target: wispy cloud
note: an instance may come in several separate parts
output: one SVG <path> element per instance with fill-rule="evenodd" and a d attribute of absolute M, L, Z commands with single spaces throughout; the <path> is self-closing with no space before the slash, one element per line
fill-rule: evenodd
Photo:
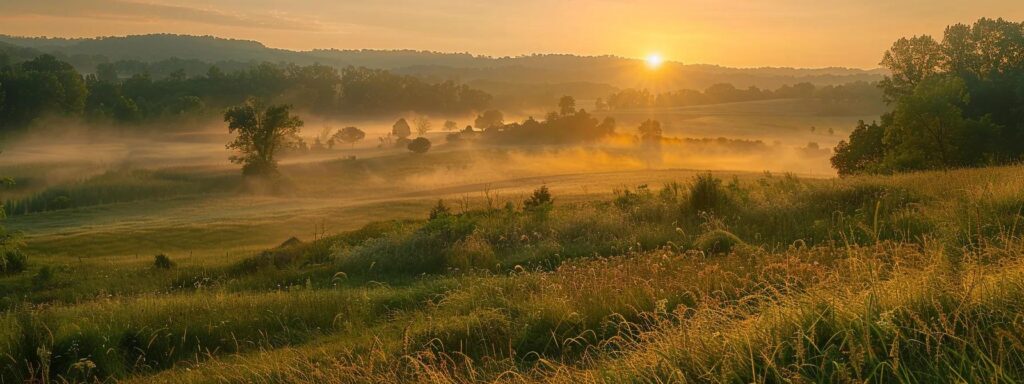
<path fill-rule="evenodd" d="M 322 26 L 317 22 L 308 18 L 291 17 L 279 12 L 247 12 L 231 11 L 209 7 L 186 6 L 146 1 L 118 0 L 93 1 L 83 0 L 44 0 L 33 1 L 0 2 L 0 19 L 7 17 L 23 17 L 27 15 L 36 16 L 87 19 L 103 19 L 133 22 L 180 22 L 249 28 L 312 31 L 322 30 Z"/>

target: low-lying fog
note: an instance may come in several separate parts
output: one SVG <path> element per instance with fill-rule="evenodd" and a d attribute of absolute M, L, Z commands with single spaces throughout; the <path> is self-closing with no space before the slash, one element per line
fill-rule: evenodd
<path fill-rule="evenodd" d="M 435 144 L 430 152 L 416 163 L 421 169 L 401 175 L 400 181 L 393 176 L 359 179 L 379 185 L 401 182 L 403 187 L 420 188 L 448 187 L 466 183 L 483 183 L 515 178 L 561 174 L 654 169 L 683 169 L 790 172 L 803 175 L 830 176 L 834 174 L 829 165 L 830 146 L 808 147 L 803 137 L 774 137 L 765 133 L 760 140 L 750 140 L 748 133 L 742 141 L 723 138 L 684 138 L 671 136 L 673 132 L 666 130 L 666 140 L 657 149 L 641 145 L 630 130 L 620 125 L 618 135 L 602 142 L 583 145 L 550 147 L 524 146 L 491 146 L 477 143 L 447 144 L 442 121 L 434 122 L 435 130 L 425 135 Z M 216 122 L 187 131 L 118 134 L 90 129 L 53 127 L 5 144 L 0 159 L 0 173 L 30 181 L 18 189 L 39 190 L 47 186 L 82 180 L 109 170 L 177 168 L 232 173 L 239 168 L 227 159 L 231 154 L 224 146 L 231 138 L 223 124 Z M 298 166 L 304 176 L 310 176 L 318 168 L 299 165 L 349 158 L 386 160 L 392 157 L 400 161 L 418 156 L 402 148 L 380 148 L 378 138 L 389 132 L 393 121 L 361 121 L 355 122 L 307 120 L 303 130 L 304 140 L 308 143 L 326 130 L 335 130 L 347 126 L 357 126 L 366 131 L 366 138 L 355 145 L 337 144 L 333 149 L 289 154 L 281 158 L 282 170 L 286 176 Z M 431 159 L 443 159 L 446 153 L 460 153 L 461 163 L 454 167 L 449 163 L 430 165 Z M 342 175 L 331 174 L 329 178 L 336 179 Z M 324 172 L 336 172 L 326 167 Z"/>

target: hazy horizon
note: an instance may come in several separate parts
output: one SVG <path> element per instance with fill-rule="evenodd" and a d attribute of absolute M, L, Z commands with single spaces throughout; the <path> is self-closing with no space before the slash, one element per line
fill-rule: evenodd
<path fill-rule="evenodd" d="M 896 38 L 926 33 L 937 37 L 948 24 L 971 22 L 981 17 L 1024 18 L 1024 8 L 1009 0 L 984 0 L 968 4 L 951 0 L 902 2 L 898 5 L 883 1 L 856 2 L 830 1 L 807 4 L 794 0 L 786 0 L 770 5 L 746 1 L 712 2 L 705 0 L 677 2 L 661 0 L 635 4 L 618 0 L 543 2 L 534 0 L 515 4 L 478 4 L 462 0 L 434 0 L 426 4 L 404 0 L 351 4 L 311 1 L 283 6 L 267 1 L 228 0 L 163 2 L 119 0 L 106 1 L 60 0 L 30 3 L 0 3 L 0 33 L 12 35 L 84 38 L 162 33 L 204 35 L 261 42 L 268 47 L 302 51 L 314 49 L 403 49 L 466 53 L 497 57 L 539 54 L 611 55 L 637 59 L 659 53 L 665 60 L 691 64 L 711 64 L 732 67 L 783 67 L 806 68 L 839 67 L 876 69 L 882 53 Z"/>

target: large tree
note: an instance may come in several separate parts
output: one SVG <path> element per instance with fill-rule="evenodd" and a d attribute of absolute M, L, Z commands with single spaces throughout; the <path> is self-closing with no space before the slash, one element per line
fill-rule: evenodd
<path fill-rule="evenodd" d="M 474 122 L 475 128 L 480 129 L 487 129 L 495 127 L 499 127 L 504 124 L 504 117 L 501 111 L 495 110 L 486 110 L 482 115 L 478 115 Z"/>
<path fill-rule="evenodd" d="M 1024 24 L 998 19 L 980 19 L 972 25 L 957 24 L 946 28 L 941 43 L 928 36 L 898 39 L 884 55 L 881 64 L 891 72 L 880 84 L 886 101 L 891 105 L 891 111 L 883 115 L 879 124 L 868 126 L 861 123 L 848 140 L 837 146 L 832 162 L 841 175 L 866 172 L 889 172 L 923 169 L 935 169 L 1012 162 L 1024 159 L 1024 91 Z"/>
<path fill-rule="evenodd" d="M 237 135 L 226 147 L 235 150 L 237 154 L 231 157 L 232 162 L 242 164 L 242 170 L 244 175 L 272 175 L 277 173 L 277 156 L 281 151 L 295 146 L 299 141 L 298 133 L 303 122 L 300 118 L 291 114 L 291 105 L 276 105 L 266 106 L 257 99 L 251 98 L 242 105 L 229 108 L 223 116 L 228 125 L 229 132 Z"/>
<path fill-rule="evenodd" d="M 43 55 L 34 59 L 0 70 L 0 83 L 3 83 L 4 101 L 0 106 L 0 127 L 15 127 L 27 125 L 37 118 L 48 114 L 68 116 L 79 115 L 84 109 L 87 91 L 84 79 L 72 66 L 49 55 Z"/>
<path fill-rule="evenodd" d="M 411 129 L 408 123 L 405 118 L 401 118 L 393 124 L 391 133 L 401 141 L 407 139 L 411 134 Z"/>
<path fill-rule="evenodd" d="M 430 131 L 432 130 L 432 124 L 429 118 L 424 116 L 420 116 L 415 119 L 416 128 L 417 132 L 417 135 L 421 137 L 426 135 Z"/>
<path fill-rule="evenodd" d="M 342 142 L 347 143 L 354 147 L 355 143 L 365 138 L 365 132 L 358 128 L 350 126 L 351 127 L 346 127 L 338 131 L 331 139 Z"/>
<path fill-rule="evenodd" d="M 564 116 L 575 114 L 576 110 L 576 103 L 575 99 L 571 96 L 563 96 L 559 101 L 558 105 L 560 114 Z"/>

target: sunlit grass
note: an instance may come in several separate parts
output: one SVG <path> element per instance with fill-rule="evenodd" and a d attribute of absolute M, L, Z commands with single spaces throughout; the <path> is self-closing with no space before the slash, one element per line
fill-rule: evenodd
<path fill-rule="evenodd" d="M 1020 166 L 835 180 L 803 179 L 787 175 L 641 171 L 599 175 L 579 175 L 509 181 L 498 189 L 418 189 L 358 202 L 290 201 L 288 196 L 190 196 L 41 213 L 15 218 L 13 227 L 29 231 L 30 270 L 0 279 L 4 292 L 0 337 L 3 380 L 49 379 L 73 381 L 112 378 L 141 382 L 837 382 L 1010 382 L 1024 380 L 1024 354 L 1019 337 L 1020 294 L 1024 292 L 1023 191 Z M 523 209 L 525 195 L 543 182 L 550 186 L 556 205 L 550 209 Z M 427 221 L 427 211 L 442 197 L 454 216 Z M 152 255 L 166 253 L 175 266 L 158 270 Z M 301 228 L 317 234 L 277 247 Z M 125 223 L 140 208 L 154 218 Z"/>

